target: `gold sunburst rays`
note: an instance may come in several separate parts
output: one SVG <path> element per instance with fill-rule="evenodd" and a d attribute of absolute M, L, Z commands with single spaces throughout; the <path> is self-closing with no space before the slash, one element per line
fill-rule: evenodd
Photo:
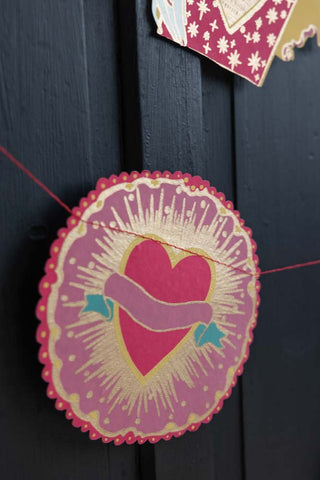
<path fill-rule="evenodd" d="M 86 302 L 83 300 L 79 300 L 81 301 L 69 302 L 67 301 L 63 303 L 63 306 L 66 307 L 85 307 Z"/>
<path fill-rule="evenodd" d="M 105 277 L 98 282 L 96 277 L 79 274 L 78 273 L 77 278 L 81 280 L 85 280 L 84 285 L 91 287 L 101 286 L 99 285 L 101 284 L 103 285 L 105 281 Z"/>
<path fill-rule="evenodd" d="M 175 386 L 175 381 L 182 381 L 190 388 L 194 388 L 200 370 L 205 376 L 215 365 L 212 356 L 213 352 L 221 357 L 225 357 L 224 351 L 210 344 L 206 344 L 200 348 L 196 346 L 193 337 L 161 368 L 161 374 L 156 374 L 143 386 L 132 373 L 124 359 L 119 348 L 112 323 L 103 322 L 100 329 L 92 327 L 93 318 L 92 314 L 73 324 L 73 328 L 88 326 L 78 337 L 82 339 L 89 354 L 89 359 L 76 371 L 80 376 L 91 367 L 91 372 L 85 379 L 86 384 L 98 377 L 103 397 L 108 405 L 108 415 L 118 406 L 123 406 L 130 416 L 134 411 L 139 418 L 142 409 L 147 412 L 151 401 L 160 416 L 160 407 L 174 411 L 174 403 L 178 401 Z M 213 198 L 206 198 L 207 202 L 200 215 L 196 212 L 197 198 L 189 208 L 185 197 L 179 212 L 176 208 L 176 194 L 172 197 L 170 205 L 166 207 L 164 191 L 161 187 L 157 202 L 154 193 L 150 194 L 148 209 L 143 209 L 138 185 L 124 199 L 124 203 L 127 221 L 124 221 L 116 207 L 111 208 L 117 228 L 145 235 L 156 235 L 160 232 L 165 241 L 186 249 L 205 248 L 208 256 L 239 268 L 243 267 L 253 271 L 253 266 L 249 267 L 246 259 L 238 260 L 237 249 L 245 247 L 248 259 L 252 253 L 250 241 L 246 240 L 244 232 L 230 227 L 230 220 L 234 225 L 239 221 L 226 210 L 222 214 Z M 78 282 L 71 282 L 70 285 L 88 292 L 102 292 L 105 281 L 113 271 L 118 271 L 122 257 L 132 241 L 132 236 L 126 233 L 111 231 L 106 228 L 104 237 L 95 239 L 98 250 L 91 254 L 96 263 L 93 268 L 79 266 Z M 235 335 L 234 330 L 237 325 L 226 321 L 226 315 L 232 314 L 243 315 L 241 308 L 244 302 L 237 297 L 245 291 L 241 286 L 246 274 L 216 263 L 217 283 L 210 301 L 214 307 L 214 320 L 225 334 L 223 342 L 234 349 L 234 345 L 230 338 Z M 206 221 L 211 206 L 216 209 L 209 223 Z M 134 202 L 137 213 L 133 213 L 132 203 Z M 179 188 L 183 191 L 184 185 Z"/>
<path fill-rule="evenodd" d="M 70 330 L 76 327 L 84 326 L 101 321 L 101 318 L 97 318 L 93 313 L 89 312 L 88 313 L 81 315 L 79 320 L 78 320 L 67 325 L 66 325 L 65 329 Z M 83 301 L 83 305 L 85 304 Z"/>
<path fill-rule="evenodd" d="M 78 266 L 78 270 L 82 272 L 88 276 L 89 278 L 93 278 L 97 280 L 104 281 L 105 281 L 106 275 L 109 270 L 110 272 L 110 268 L 94 269 L 92 266 L 92 268 L 80 266 Z"/>
<path fill-rule="evenodd" d="M 88 294 L 95 293 L 97 292 L 97 288 L 91 286 L 89 282 L 89 284 L 85 282 L 82 283 L 78 282 L 69 282 L 69 285 L 75 288 L 82 290 Z"/>
<path fill-rule="evenodd" d="M 185 349 L 181 349 L 176 355 L 174 361 L 169 360 L 167 364 L 162 368 L 161 374 L 154 375 L 146 385 L 141 385 L 136 389 L 132 383 L 132 376 L 131 381 L 123 382 L 123 376 L 119 377 L 119 383 L 122 384 L 120 389 L 116 385 L 111 394 L 113 402 L 110 408 L 110 413 L 117 405 L 121 405 L 125 401 L 127 402 L 126 406 L 128 410 L 128 414 L 132 413 L 135 407 L 138 418 L 141 413 L 142 404 L 147 413 L 149 404 L 154 405 L 158 415 L 160 416 L 160 407 L 166 410 L 174 411 L 174 402 L 178 401 L 175 385 L 175 381 L 183 381 L 191 388 L 195 387 L 194 378 L 199 377 L 195 364 L 206 374 L 208 374 L 204 366 L 202 361 L 199 360 L 199 356 L 205 356 L 204 352 L 196 351 L 195 347 L 190 343 L 192 351 L 186 355 Z"/>
<path fill-rule="evenodd" d="M 89 359 L 77 370 L 76 374 L 84 373 L 91 367 L 92 371 L 85 379 L 85 384 L 96 378 L 100 378 L 100 385 L 103 389 L 103 393 L 109 406 L 108 415 L 112 412 L 116 406 L 122 405 L 124 401 L 130 415 L 135 407 L 138 418 L 142 407 L 145 409 L 149 402 L 153 402 L 158 413 L 160 416 L 160 407 L 174 411 L 174 402 L 178 401 L 174 385 L 175 380 L 184 382 L 191 388 L 195 387 L 194 379 L 199 376 L 198 369 L 208 376 L 208 368 L 205 368 L 204 359 L 210 369 L 215 368 L 210 357 L 211 346 L 207 345 L 202 349 L 198 349 L 192 340 L 188 342 L 188 348 L 179 351 L 173 360 L 169 360 L 163 368 L 161 375 L 156 375 L 145 385 L 141 385 L 129 370 L 126 363 L 122 358 L 111 325 L 104 324 L 94 327 L 98 337 L 91 343 Z M 81 333 L 82 341 L 86 342 L 86 335 L 90 336 L 93 330 L 91 317 L 89 328 Z M 99 323 L 99 316 L 95 314 Z"/>

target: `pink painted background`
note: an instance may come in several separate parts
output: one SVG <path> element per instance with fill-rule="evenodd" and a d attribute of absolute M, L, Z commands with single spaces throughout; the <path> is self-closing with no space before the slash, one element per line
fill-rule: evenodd
<path fill-rule="evenodd" d="M 169 421 L 167 411 L 163 410 L 159 417 L 152 402 L 148 406 L 148 412 L 141 413 L 140 435 L 134 435 L 130 430 L 137 416 L 134 411 L 131 416 L 120 405 L 114 409 L 107 427 L 110 432 L 109 436 L 104 436 L 89 423 L 78 417 L 66 400 L 58 395 L 52 375 L 52 367 L 48 351 L 48 341 L 49 333 L 46 314 L 47 301 L 50 296 L 50 286 L 56 281 L 55 268 L 63 242 L 79 222 L 78 218 L 90 204 L 99 197 L 99 192 L 118 183 L 134 181 L 134 172 L 129 175 L 124 173 L 117 177 L 113 176 L 108 179 L 100 179 L 95 191 L 89 193 L 88 197 L 80 201 L 80 207 L 74 209 L 74 217 L 69 218 L 67 228 L 59 230 L 59 238 L 52 244 L 51 257 L 46 264 L 46 274 L 40 284 L 40 292 L 42 296 L 37 308 L 37 315 L 41 322 L 37 334 L 38 341 L 42 344 L 39 354 L 40 361 L 45 364 L 43 375 L 44 379 L 49 382 L 48 391 L 49 397 L 56 398 L 56 407 L 61 410 L 66 410 L 66 416 L 84 431 L 89 431 L 92 439 L 101 438 L 106 442 L 113 440 L 117 445 L 125 441 L 129 443 L 136 441 L 142 443 L 147 440 L 154 442 L 161 438 L 168 439 L 173 435 L 180 436 L 185 430 L 178 430 L 162 436 L 149 436 L 149 432 L 161 431 Z M 59 290 L 59 299 L 56 306 L 55 318 L 61 329 L 61 336 L 56 345 L 56 353 L 65 362 L 61 371 L 61 381 L 67 394 L 77 391 L 80 395 L 80 407 L 82 412 L 87 414 L 93 410 L 98 410 L 101 418 L 107 415 L 109 404 L 98 404 L 98 398 L 107 393 L 99 386 L 99 382 L 95 378 L 91 384 L 84 385 L 84 378 L 74 373 L 89 353 L 85 350 L 81 339 L 68 338 L 66 326 L 78 318 L 81 308 L 66 309 L 60 299 L 65 294 L 71 302 L 83 301 L 83 292 L 71 286 L 69 282 L 76 277 L 78 264 L 87 265 L 92 259 L 92 252 L 97 250 L 96 239 L 106 233 L 89 225 L 86 236 L 78 239 L 73 243 L 65 259 L 64 268 L 64 280 Z M 212 401 L 216 391 L 224 388 L 227 371 L 235 356 L 240 356 L 243 345 L 243 340 L 252 309 L 257 308 L 259 299 L 257 294 L 256 305 L 252 305 L 252 298 L 248 294 L 244 300 L 246 315 L 241 317 L 231 314 L 228 320 L 237 324 L 236 333 L 241 335 L 242 340 L 236 341 L 235 349 L 225 344 L 226 361 L 221 362 L 216 353 L 212 353 L 212 361 L 223 365 L 222 369 L 215 369 L 206 376 L 198 370 L 197 388 L 191 389 L 182 382 L 176 385 L 179 401 L 175 404 L 174 421 L 178 426 L 186 423 L 190 412 L 203 416 L 206 411 L 206 403 Z M 166 267 L 164 263 L 164 281 L 154 278 L 151 267 L 142 278 L 140 269 L 130 267 L 130 256 L 126 268 L 126 274 L 138 282 L 161 300 L 179 302 L 197 298 L 202 299 L 207 287 L 207 280 L 202 285 L 194 268 L 183 277 L 187 285 L 191 278 L 198 284 L 199 294 L 184 294 L 182 278 L 174 279 L 170 290 L 166 289 Z M 90 221 L 103 221 L 108 224 L 115 219 L 110 208 L 114 203 L 125 219 L 126 211 L 122 209 L 124 191 L 118 191 L 109 199 L 106 208 L 90 217 Z M 217 192 L 199 177 L 193 177 L 177 172 L 173 175 L 165 171 L 161 176 L 176 178 L 188 177 L 188 185 L 201 189 L 206 188 L 217 197 L 225 208 L 232 209 L 232 203 L 225 201 L 223 194 Z M 183 197 L 190 204 L 196 200 L 199 211 L 202 197 L 190 199 L 188 195 L 183 194 L 178 196 L 176 208 L 181 210 Z M 149 204 L 150 188 L 143 184 L 140 188 L 142 204 Z M 224 399 L 230 395 L 230 389 L 224 395 L 213 412 L 201 421 L 209 421 L 214 413 L 220 410 Z M 150 348 L 155 340 L 150 341 L 151 336 L 163 335 L 150 331 L 151 335 L 145 345 L 145 356 L 150 356 Z M 156 244 L 147 254 L 163 256 L 163 248 Z M 177 186 L 168 184 L 164 187 L 168 198 L 174 194 Z M 214 202 L 212 202 L 206 222 L 217 213 Z M 241 365 L 247 360 L 249 345 L 253 339 L 250 333 L 245 354 L 241 361 Z M 156 178 L 160 172 L 143 172 L 141 176 Z M 247 248 L 239 248 L 239 258 L 247 258 Z M 71 363 L 66 360 L 70 351 L 76 355 L 77 360 Z M 116 435 L 112 433 L 125 428 L 130 429 L 126 435 Z M 197 429 L 201 423 L 191 423 L 188 428 L 192 431 Z M 85 395 L 89 387 L 94 393 L 93 397 L 88 399 Z M 252 277 L 248 276 L 243 279 L 245 290 Z M 181 399 L 187 400 L 188 409 L 180 407 Z M 243 372 L 240 366 L 232 382 L 233 387 L 236 382 L 236 376 Z M 233 228 L 233 221 L 228 219 L 226 230 Z M 157 204 L 159 190 L 152 190 Z M 137 332 L 137 342 L 141 342 L 141 329 Z M 251 232 L 241 220 L 244 229 L 251 237 Z M 253 253 L 253 261 L 258 265 L 258 257 Z M 70 263 L 70 258 L 76 258 L 76 263 Z M 125 321 L 125 315 L 121 314 L 121 322 Z M 254 252 L 257 246 L 251 241 Z M 259 284 L 256 280 L 256 289 L 259 290 Z M 133 325 L 130 335 L 137 326 Z M 203 385 L 208 387 L 204 393 Z M 143 363 L 141 356 L 138 362 Z M 238 212 L 234 214 L 240 219 Z"/>

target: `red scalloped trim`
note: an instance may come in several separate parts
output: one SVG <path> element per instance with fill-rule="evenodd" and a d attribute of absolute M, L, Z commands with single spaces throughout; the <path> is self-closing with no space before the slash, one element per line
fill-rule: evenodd
<path fill-rule="evenodd" d="M 48 383 L 47 394 L 49 398 L 56 399 L 55 406 L 58 410 L 66 411 L 65 415 L 67 419 L 72 421 L 72 425 L 78 428 L 83 432 L 88 432 L 91 440 L 101 439 L 105 443 L 114 442 L 115 445 L 120 445 L 125 442 L 130 445 L 136 442 L 142 444 L 146 442 L 155 443 L 162 439 L 169 440 L 173 437 L 179 438 L 187 431 L 197 431 L 201 424 L 210 422 L 214 414 L 220 411 L 225 400 L 230 397 L 232 389 L 236 384 L 238 378 L 243 372 L 243 366 L 248 359 L 250 346 L 253 340 L 253 330 L 257 324 L 258 310 L 260 303 L 260 298 L 259 294 L 261 285 L 258 279 L 260 272 L 258 265 L 259 261 L 256 251 L 257 246 L 252 237 L 252 230 L 246 226 L 238 211 L 234 210 L 233 203 L 225 199 L 225 195 L 219 192 L 206 181 L 199 176 L 193 176 L 177 171 L 173 174 L 168 171 L 161 172 L 157 171 L 152 172 L 144 170 L 140 173 L 134 171 L 130 173 L 123 172 L 118 176 L 112 175 L 108 178 L 99 178 L 95 190 L 90 191 L 87 197 L 81 199 L 79 207 L 72 208 L 73 215 L 67 219 L 67 227 L 59 229 L 57 238 L 50 247 L 50 256 L 45 265 L 45 274 L 39 284 L 39 292 L 41 297 L 37 305 L 36 312 L 37 317 L 40 321 L 36 336 L 37 340 L 41 345 L 38 355 L 39 360 L 44 366 L 41 377 Z M 214 410 L 201 422 L 191 424 L 186 428 L 180 431 L 172 432 L 158 436 L 135 436 L 134 432 L 129 432 L 124 436 L 120 435 L 115 437 L 102 435 L 88 422 L 81 420 L 73 411 L 70 403 L 61 398 L 55 389 L 52 378 L 52 364 L 49 357 L 48 348 L 49 329 L 48 328 L 46 314 L 48 298 L 51 290 L 51 286 L 57 281 L 55 270 L 59 252 L 66 236 L 77 226 L 83 213 L 96 199 L 101 191 L 120 183 L 128 183 L 142 177 L 154 179 L 158 178 L 183 179 L 191 190 L 201 190 L 205 189 L 219 199 L 226 209 L 233 210 L 242 227 L 250 237 L 253 251 L 253 260 L 256 267 L 257 278 L 256 285 L 257 297 L 255 311 L 255 319 L 250 328 L 246 351 L 241 364 L 235 374 L 230 387 Z"/>

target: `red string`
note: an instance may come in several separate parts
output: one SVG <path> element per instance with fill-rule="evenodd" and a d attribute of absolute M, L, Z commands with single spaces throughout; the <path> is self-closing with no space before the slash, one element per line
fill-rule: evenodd
<path fill-rule="evenodd" d="M 158 243 L 167 246 L 175 248 L 186 253 L 199 256 L 205 259 L 227 267 L 245 274 L 259 277 L 259 275 L 264 275 L 286 271 L 314 265 L 320 264 L 320 259 L 273 269 L 263 271 L 255 274 L 241 269 L 198 253 L 157 239 L 151 239 Z M 70 207 L 66 204 L 45 185 L 29 170 L 22 164 L 9 152 L 2 146 L 0 144 L 0 152 L 22 171 L 34 182 L 41 188 L 71 215 L 75 216 Z M 98 224 L 100 226 L 119 233 L 123 233 L 144 239 L 151 240 L 148 236 L 110 226 L 102 225 Z M 80 219 L 79 220 L 88 224 L 97 225 L 97 222 L 87 221 Z"/>
<path fill-rule="evenodd" d="M 47 187 L 37 178 L 23 165 L 9 152 L 3 147 L 0 144 L 0 151 L 15 165 L 27 175 L 37 184 L 50 196 L 59 204 L 66 210 L 72 215 L 72 211 L 70 207 L 69 207 L 58 197 Z"/>
<path fill-rule="evenodd" d="M 296 264 L 287 266 L 273 269 L 263 271 L 259 274 L 263 275 L 280 272 L 288 270 L 291 270 L 314 265 L 320 264 L 320 259 L 312 261 Z"/>

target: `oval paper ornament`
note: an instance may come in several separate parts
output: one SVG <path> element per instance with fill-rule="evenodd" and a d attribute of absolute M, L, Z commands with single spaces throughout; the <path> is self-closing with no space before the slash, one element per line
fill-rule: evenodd
<path fill-rule="evenodd" d="M 73 425 L 89 432 L 90 438 L 118 444 L 161 440 L 180 436 L 187 430 L 194 431 L 221 409 L 224 399 L 228 397 L 247 358 L 259 302 L 258 261 L 250 231 L 224 196 L 200 178 L 180 173 L 135 172 L 98 180 L 96 189 L 81 201 L 51 247 L 51 256 L 46 265 L 46 273 L 40 284 L 41 299 L 38 304 L 37 315 L 41 322 L 36 336 L 41 344 L 39 359 L 44 364 L 43 377 L 48 383 L 48 397 L 56 399 L 56 409 L 66 410 L 66 417 L 72 419 Z"/>

